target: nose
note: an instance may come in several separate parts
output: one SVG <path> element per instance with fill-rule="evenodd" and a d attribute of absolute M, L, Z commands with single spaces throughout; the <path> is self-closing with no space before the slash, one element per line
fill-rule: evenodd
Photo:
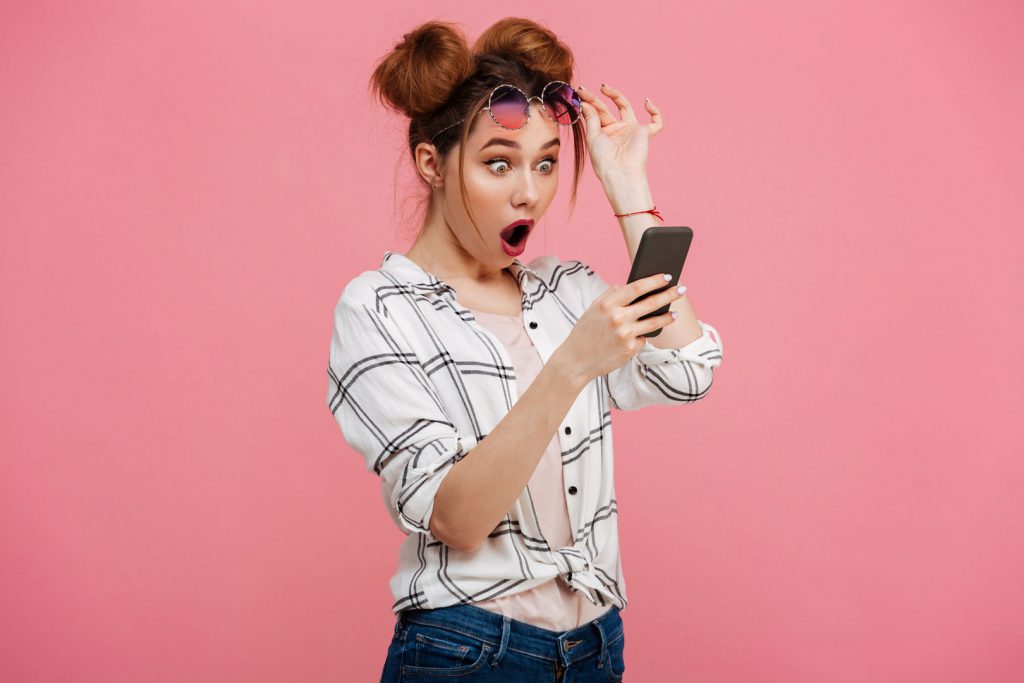
<path fill-rule="evenodd" d="M 532 173 L 527 172 L 520 175 L 516 183 L 512 198 L 513 205 L 517 207 L 530 207 L 537 203 L 540 194 L 537 180 Z"/>

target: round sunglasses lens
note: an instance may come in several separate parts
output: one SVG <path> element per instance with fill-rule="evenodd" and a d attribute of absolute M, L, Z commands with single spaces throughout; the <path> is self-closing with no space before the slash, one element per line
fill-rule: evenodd
<path fill-rule="evenodd" d="M 543 97 L 543 101 L 550 117 L 560 124 L 567 125 L 573 124 L 579 116 L 581 108 L 581 101 L 577 93 L 568 84 L 560 84 L 547 89 Z"/>
<path fill-rule="evenodd" d="M 501 86 L 493 92 L 490 101 L 490 107 L 492 115 L 497 123 L 507 128 L 516 129 L 523 127 L 528 119 L 528 108 L 526 98 L 521 91 L 513 87 Z"/>

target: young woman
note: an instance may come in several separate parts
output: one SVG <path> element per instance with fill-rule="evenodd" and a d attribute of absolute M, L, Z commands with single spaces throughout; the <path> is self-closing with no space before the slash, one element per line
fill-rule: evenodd
<path fill-rule="evenodd" d="M 396 622 L 381 680 L 562 681 L 621 681 L 625 668 L 622 611 L 627 602 L 618 544 L 610 407 L 631 410 L 654 404 L 686 404 L 706 396 L 723 350 L 714 328 L 697 319 L 680 286 L 631 304 L 639 295 L 665 286 L 661 274 L 612 288 L 585 263 L 546 255 L 525 264 L 517 258 L 556 194 L 563 131 L 572 131 L 575 162 L 573 205 L 585 146 L 622 228 L 631 259 L 654 210 L 645 176 L 647 142 L 662 126 L 659 110 L 647 102 L 653 123 L 640 125 L 624 95 L 611 87 L 602 88 L 620 109 L 617 120 L 595 93 L 571 86 L 573 55 L 550 31 L 532 21 L 512 18 L 496 22 L 470 48 L 455 26 L 431 21 L 408 34 L 377 67 L 371 82 L 384 103 L 408 115 L 411 158 L 430 195 L 418 237 L 406 253 L 385 252 L 380 269 L 363 272 L 346 285 L 335 310 L 327 401 L 347 441 L 379 477 L 388 513 L 406 535 L 390 585 Z M 670 313 L 637 321 L 668 302 Z M 661 328 L 653 343 L 642 334 Z"/>

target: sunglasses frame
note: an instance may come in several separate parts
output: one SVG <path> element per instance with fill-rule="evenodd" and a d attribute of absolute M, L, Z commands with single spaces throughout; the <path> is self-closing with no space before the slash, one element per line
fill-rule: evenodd
<path fill-rule="evenodd" d="M 571 85 L 563 81 L 553 80 L 545 85 L 540 96 L 527 96 L 523 90 L 511 83 L 503 83 L 496 86 L 489 93 L 487 105 L 479 110 L 476 115 L 486 111 L 496 125 L 506 130 L 518 130 L 526 126 L 532 115 L 532 109 L 529 104 L 535 99 L 539 102 L 542 112 L 550 119 L 559 125 L 570 126 L 576 123 L 582 114 L 581 107 L 572 107 L 576 114 L 570 123 L 561 123 L 549 113 L 543 99 L 544 95 L 553 84 L 563 85 L 569 88 L 578 100 L 582 101 L 577 92 Z M 526 118 L 522 126 L 515 128 L 510 128 L 498 122 L 493 113 L 491 106 L 495 92 L 502 87 L 509 87 L 519 92 L 526 99 Z M 436 132 L 431 139 L 431 145 L 436 137 L 445 131 L 464 122 L 466 117 Z"/>

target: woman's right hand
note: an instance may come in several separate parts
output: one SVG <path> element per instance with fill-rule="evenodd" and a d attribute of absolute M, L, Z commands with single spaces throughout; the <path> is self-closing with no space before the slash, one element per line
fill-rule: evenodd
<path fill-rule="evenodd" d="M 558 349 L 573 375 L 580 378 L 586 383 L 623 365 L 645 346 L 647 338 L 643 334 L 671 324 L 674 320 L 670 311 L 638 322 L 638 318 L 682 297 L 674 286 L 630 305 L 639 296 L 666 286 L 664 276 L 659 273 L 627 284 L 609 287 L 596 298 L 578 320 L 570 334 Z"/>

